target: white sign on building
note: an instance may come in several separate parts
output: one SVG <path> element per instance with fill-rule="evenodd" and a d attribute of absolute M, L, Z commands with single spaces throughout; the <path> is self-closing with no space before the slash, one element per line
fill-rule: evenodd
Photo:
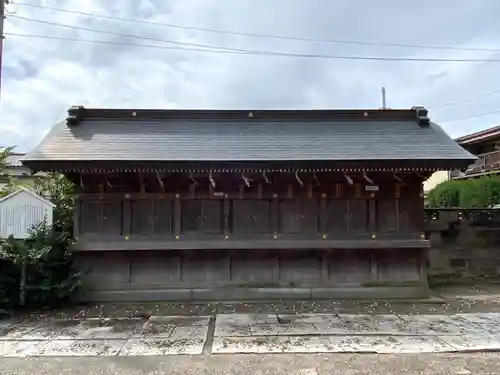
<path fill-rule="evenodd" d="M 48 225 L 52 225 L 54 204 L 51 202 L 39 196 L 28 189 L 21 187 L 16 191 L 8 195 L 0 200 L 0 238 L 7 238 L 11 235 L 17 239 L 24 239 L 28 238 L 30 229 L 40 224 L 45 220 Z"/>

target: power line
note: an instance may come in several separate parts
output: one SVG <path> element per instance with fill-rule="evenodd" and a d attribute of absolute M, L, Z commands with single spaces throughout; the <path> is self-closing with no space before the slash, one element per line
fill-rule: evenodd
<path fill-rule="evenodd" d="M 183 42 L 169 40 L 150 37 L 136 35 L 102 30 L 87 27 L 64 24 L 56 22 L 30 18 L 16 15 L 9 15 L 9 18 L 13 18 L 20 19 L 25 21 L 44 24 L 54 26 L 77 30 L 87 31 L 102 34 L 124 37 L 145 40 L 180 45 L 196 47 L 208 48 L 228 51 L 241 52 L 245 52 L 245 50 L 241 49 L 217 46 L 202 44 Z"/>
<path fill-rule="evenodd" d="M 161 46 L 143 45 L 128 43 L 117 43 L 124 45 L 154 48 L 162 48 L 166 49 L 217 53 L 225 53 L 266 56 L 303 58 L 326 59 L 349 60 L 374 61 L 384 61 L 429 62 L 451 62 L 474 63 L 499 63 L 500 59 L 454 59 L 432 58 L 417 58 L 395 57 L 371 56 L 352 56 L 340 55 L 310 54 L 292 53 L 245 49 L 225 47 L 203 44 L 183 42 L 154 38 L 122 33 L 100 30 L 84 27 L 70 25 L 54 22 L 42 20 L 32 19 L 15 15 L 10 15 L 9 17 L 28 21 L 77 30 L 89 31 L 95 33 L 118 36 L 129 38 L 139 39 L 192 47 L 197 48 L 176 48 L 169 46 Z M 69 40 L 77 42 L 82 40 L 74 38 L 54 37 L 10 33 L 7 35 L 22 37 L 27 37 L 49 39 Z M 93 41 L 97 43 L 104 43 L 104 41 Z M 85 40 L 85 42 L 92 42 L 92 40 Z M 109 44 L 117 44 L 115 41 Z"/>
<path fill-rule="evenodd" d="M 476 48 L 469 48 L 450 46 L 407 44 L 347 40 L 343 40 L 316 38 L 301 37 L 295 36 L 277 35 L 257 33 L 249 33 L 218 29 L 197 27 L 192 26 L 158 22 L 120 17 L 84 12 L 66 9 L 33 4 L 16 2 L 16 6 L 21 6 L 37 8 L 90 17 L 114 20 L 124 22 L 130 22 L 149 25 L 176 28 L 180 29 L 231 35 L 271 39 L 321 43 L 340 44 L 344 44 L 393 47 L 404 48 L 429 49 L 442 50 L 471 51 L 496 52 L 500 52 L 500 49 Z"/>
<path fill-rule="evenodd" d="M 24 37 L 29 38 L 42 39 L 46 39 L 64 41 L 101 44 L 126 46 L 148 48 L 156 49 L 175 50 L 185 51 L 206 52 L 216 53 L 237 54 L 246 54 L 242 52 L 233 51 L 204 49 L 200 48 L 192 48 L 180 47 L 168 46 L 154 45 L 131 43 L 126 42 L 108 41 L 89 39 L 76 38 L 66 37 L 62 37 L 43 35 L 26 34 L 10 33 L 4 33 L 5 36 Z M 250 55 L 254 55 L 253 53 Z"/>
<path fill-rule="evenodd" d="M 497 109 L 497 110 L 486 112 L 481 113 L 472 115 L 464 116 L 453 118 L 447 120 L 439 121 L 437 121 L 441 123 L 461 120 L 473 118 L 485 116 L 492 114 L 500 113 L 500 109 Z"/>
<path fill-rule="evenodd" d="M 340 56 L 331 55 L 309 54 L 302 54 L 286 53 L 243 50 L 228 50 L 216 49 L 194 48 L 167 46 L 152 45 L 132 43 L 75 38 L 28 34 L 8 33 L 4 33 L 5 36 L 22 37 L 40 39 L 48 39 L 64 41 L 91 43 L 117 45 L 158 49 L 203 52 L 211 53 L 232 54 L 253 55 L 264 56 L 287 57 L 307 58 L 326 59 L 364 60 L 375 61 L 397 61 L 420 62 L 500 62 L 500 59 L 493 60 L 465 59 L 440 59 L 418 58 L 403 58 L 381 57 Z"/>
<path fill-rule="evenodd" d="M 500 93 L 500 89 L 496 89 L 496 90 L 480 95 L 457 101 L 451 102 L 437 106 L 431 108 L 433 109 L 438 109 L 456 105 L 461 104 L 479 99 L 481 99 L 495 94 Z"/>

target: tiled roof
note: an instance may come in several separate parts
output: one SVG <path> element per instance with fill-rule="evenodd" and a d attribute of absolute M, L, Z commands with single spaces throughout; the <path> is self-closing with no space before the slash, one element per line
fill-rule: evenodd
<path fill-rule="evenodd" d="M 193 111 L 181 110 L 159 111 L 123 110 L 83 110 L 90 111 L 76 119 L 70 115 L 68 122 L 57 123 L 41 143 L 23 159 L 29 166 L 29 161 L 272 161 L 325 160 L 339 161 L 372 160 L 472 160 L 476 158 L 454 142 L 438 125 L 420 118 L 416 110 L 320 111 Z"/>

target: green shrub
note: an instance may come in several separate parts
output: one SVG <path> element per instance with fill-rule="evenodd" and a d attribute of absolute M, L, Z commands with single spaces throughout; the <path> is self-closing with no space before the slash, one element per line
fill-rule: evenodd
<path fill-rule="evenodd" d="M 500 176 L 487 176 L 482 178 L 463 180 L 452 180 L 443 182 L 430 191 L 427 197 L 427 203 L 429 208 L 451 208 L 455 207 L 466 208 L 485 208 L 496 204 L 500 204 Z"/>

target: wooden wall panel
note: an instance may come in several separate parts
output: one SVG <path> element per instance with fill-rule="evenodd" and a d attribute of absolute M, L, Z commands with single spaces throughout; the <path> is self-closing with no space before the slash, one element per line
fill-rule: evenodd
<path fill-rule="evenodd" d="M 153 230 L 155 235 L 168 235 L 173 233 L 173 219 L 174 209 L 173 211 L 174 202 L 171 200 L 162 199 L 160 200 L 154 200 L 154 213 Z"/>
<path fill-rule="evenodd" d="M 380 191 L 377 193 L 375 205 L 376 209 L 376 220 L 377 232 L 384 233 L 396 233 L 398 229 L 398 205 L 396 195 L 396 184 L 386 184 L 380 187 Z"/>
<path fill-rule="evenodd" d="M 150 200 L 143 199 L 141 200 L 135 200 L 131 202 L 131 235 L 152 235 L 152 201 Z"/>
<path fill-rule="evenodd" d="M 109 201 L 109 202 L 102 202 L 103 222 L 103 233 L 107 235 L 120 235 L 122 232 L 122 202 L 114 202 Z"/>
<path fill-rule="evenodd" d="M 81 211 L 80 224 L 80 235 L 93 234 L 100 234 L 102 230 L 102 209 L 101 202 L 97 201 L 90 201 L 82 201 L 80 207 Z"/>
<path fill-rule="evenodd" d="M 328 202 L 328 232 L 333 235 L 346 236 L 350 230 L 349 225 L 350 205 L 350 201 L 347 199 L 333 199 Z"/>

